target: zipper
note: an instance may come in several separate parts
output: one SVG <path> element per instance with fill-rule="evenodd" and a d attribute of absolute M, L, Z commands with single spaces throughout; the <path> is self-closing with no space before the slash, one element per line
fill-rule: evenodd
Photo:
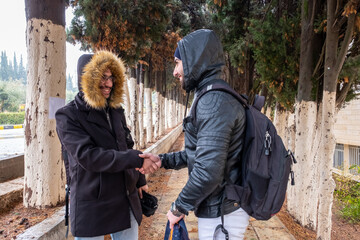
<path fill-rule="evenodd" d="M 109 114 L 109 109 L 105 109 L 107 110 L 104 109 L 105 113 L 106 113 L 107 120 L 109 124 L 111 131 L 112 129 L 112 127 Z"/>
<path fill-rule="evenodd" d="M 271 146 L 271 137 L 268 131 L 266 131 L 265 136 L 264 144 L 265 150 L 265 155 L 268 156 L 269 156 L 271 151 L 272 151 Z"/>

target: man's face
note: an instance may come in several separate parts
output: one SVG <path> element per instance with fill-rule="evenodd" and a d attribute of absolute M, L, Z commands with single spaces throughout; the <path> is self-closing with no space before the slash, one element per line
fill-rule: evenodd
<path fill-rule="evenodd" d="M 103 75 L 102 80 L 101 79 L 99 86 L 102 94 L 107 100 L 110 96 L 110 95 L 113 85 L 113 77 L 111 72 L 110 69 L 106 69 Z"/>
<path fill-rule="evenodd" d="M 183 89 L 185 86 L 184 78 L 184 74 L 183 65 L 181 60 L 177 58 L 175 58 L 175 67 L 173 73 L 173 75 L 175 78 L 179 78 L 180 82 L 182 86 Z"/>

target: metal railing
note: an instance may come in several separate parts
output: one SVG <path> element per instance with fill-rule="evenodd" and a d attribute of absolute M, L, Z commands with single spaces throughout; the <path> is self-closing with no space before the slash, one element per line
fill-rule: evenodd
<path fill-rule="evenodd" d="M 349 165 L 351 166 L 355 165 L 360 166 L 360 147 L 358 146 L 351 146 L 350 144 L 349 149 Z M 353 169 L 350 169 L 349 172 L 354 175 L 360 175 L 357 168 Z"/>
<path fill-rule="evenodd" d="M 343 170 L 344 168 L 344 145 L 342 144 L 336 144 L 334 155 L 333 162 L 333 167 L 338 169 Z"/>

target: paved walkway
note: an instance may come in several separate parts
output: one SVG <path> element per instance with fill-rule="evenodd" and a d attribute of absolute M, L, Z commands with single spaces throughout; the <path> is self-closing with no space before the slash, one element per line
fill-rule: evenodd
<path fill-rule="evenodd" d="M 154 236 L 154 239 L 162 239 L 164 235 L 165 226 L 167 221 L 166 214 L 168 210 L 171 203 L 179 193 L 186 182 L 188 177 L 187 169 L 183 169 L 178 171 L 174 170 L 169 172 L 170 176 L 164 195 L 159 198 L 159 207 L 155 215 L 152 223 L 152 227 L 158 228 L 157 235 L 159 236 Z M 290 234 L 286 228 L 278 218 L 275 216 L 267 221 L 256 221 L 255 219 L 251 219 L 245 236 L 245 240 L 295 240 L 295 238 Z M 191 240 L 198 240 L 198 237 L 197 233 L 198 229 L 197 224 L 197 219 L 192 212 L 185 219 L 186 224 L 189 234 Z"/>

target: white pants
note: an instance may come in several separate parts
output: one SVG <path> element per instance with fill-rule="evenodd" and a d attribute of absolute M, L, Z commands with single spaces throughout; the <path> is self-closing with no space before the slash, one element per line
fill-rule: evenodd
<path fill-rule="evenodd" d="M 224 228 L 228 231 L 230 240 L 242 240 L 243 238 L 249 222 L 249 216 L 241 207 L 239 209 L 231 213 L 224 216 Z M 219 229 L 214 239 L 214 232 L 216 228 L 221 222 L 221 217 L 217 218 L 198 218 L 198 230 L 199 240 L 214 240 L 212 239 L 221 240 L 225 240 L 225 234 Z"/>

